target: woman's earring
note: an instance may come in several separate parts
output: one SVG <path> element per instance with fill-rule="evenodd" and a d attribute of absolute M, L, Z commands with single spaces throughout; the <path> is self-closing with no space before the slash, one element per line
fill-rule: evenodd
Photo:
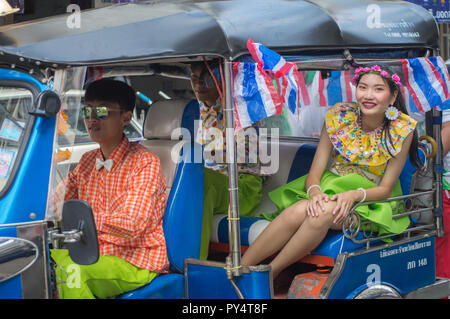
<path fill-rule="evenodd" d="M 398 110 L 397 108 L 392 105 L 391 105 L 386 109 L 385 114 L 386 118 L 391 121 L 392 121 L 398 118 L 399 115 Z"/>

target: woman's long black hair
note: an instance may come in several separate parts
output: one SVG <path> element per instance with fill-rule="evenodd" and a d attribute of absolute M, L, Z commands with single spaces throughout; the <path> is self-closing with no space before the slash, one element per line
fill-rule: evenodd
<path fill-rule="evenodd" d="M 408 115 L 404 97 L 401 90 L 397 84 L 389 77 L 389 78 L 382 77 L 388 85 L 392 95 L 397 90 L 397 97 L 393 105 L 395 107 L 401 112 Z M 423 164 L 418 154 L 418 134 L 416 129 L 414 129 L 412 142 L 409 151 L 409 157 L 411 162 L 416 169 L 422 168 Z M 383 124 L 382 133 L 386 142 L 385 146 L 390 155 L 394 157 L 387 146 L 388 139 L 390 144 L 393 147 L 392 137 L 391 137 L 389 129 L 391 121 L 385 117 Z M 391 77 L 395 73 L 392 69 L 386 66 L 378 64 L 365 65 L 370 68 L 375 65 L 379 65 L 381 69 L 387 71 Z M 356 78 L 356 86 L 358 85 L 361 77 Z"/>

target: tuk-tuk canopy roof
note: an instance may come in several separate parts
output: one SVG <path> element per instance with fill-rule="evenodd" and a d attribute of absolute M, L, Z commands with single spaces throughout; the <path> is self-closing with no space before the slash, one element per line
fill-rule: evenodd
<path fill-rule="evenodd" d="M 0 53 L 4 61 L 18 64 L 56 64 L 60 66 L 88 65 L 187 56 L 211 55 L 234 59 L 248 52 L 246 45 L 249 38 L 281 53 L 312 49 L 418 47 L 438 48 L 438 28 L 433 16 L 420 6 L 404 1 L 345 0 L 245 0 L 191 1 L 144 1 L 82 11 L 77 21 L 76 12 L 30 22 L 0 27 Z"/>

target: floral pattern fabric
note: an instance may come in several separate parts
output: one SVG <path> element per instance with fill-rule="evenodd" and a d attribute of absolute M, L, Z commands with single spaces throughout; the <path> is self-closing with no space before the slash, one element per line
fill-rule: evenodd
<path fill-rule="evenodd" d="M 389 159 L 398 154 L 401 150 L 403 141 L 414 129 L 417 123 L 414 119 L 399 111 L 399 115 L 397 119 L 393 120 L 389 128 L 389 132 L 392 139 L 392 146 L 390 141 L 386 141 L 385 135 L 380 132 L 381 128 L 369 132 L 365 132 L 358 126 L 358 119 L 359 107 L 354 103 L 338 103 L 326 113 L 325 122 L 326 130 L 335 149 L 333 154 L 334 160 L 338 163 L 348 165 L 356 165 L 368 172 L 379 176 L 383 176 Z M 379 140 L 381 136 L 381 144 Z"/>
<path fill-rule="evenodd" d="M 228 174 L 226 159 L 226 148 L 225 121 L 221 103 L 219 101 L 209 109 L 202 103 L 200 103 L 200 119 L 196 135 L 196 142 L 204 146 L 204 151 L 205 167 L 224 174 Z M 238 174 L 244 174 L 263 175 L 256 148 L 258 144 L 257 128 L 251 127 L 244 130 L 235 131 L 235 137 L 237 145 L 237 152 Z"/>

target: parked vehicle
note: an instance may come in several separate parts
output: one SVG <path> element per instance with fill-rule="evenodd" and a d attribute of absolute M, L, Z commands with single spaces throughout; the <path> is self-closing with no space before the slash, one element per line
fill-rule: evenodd
<path fill-rule="evenodd" d="M 400 71 L 400 60 L 438 55 L 438 30 L 434 19 L 426 10 L 407 2 L 344 0 L 318 1 L 235 0 L 231 1 L 195 1 L 125 4 L 81 12 L 81 28 L 69 28 L 64 15 L 26 24 L 0 28 L 0 101 L 6 101 L 5 111 L 0 113 L 0 179 L 3 183 L 0 194 L 0 298 L 52 298 L 57 287 L 48 253 L 49 248 L 68 247 L 74 261 L 86 264 L 95 262 L 98 256 L 95 227 L 89 205 L 79 201 L 68 201 L 61 210 L 51 195 L 58 182 L 66 176 L 70 167 L 58 159 L 59 152 L 76 147 L 81 100 L 80 92 L 89 79 L 88 73 L 101 68 L 103 76 L 127 76 L 135 88 L 155 101 L 146 111 L 142 144 L 160 157 L 167 183 L 168 201 L 163 221 L 171 272 L 158 277 L 148 285 L 118 297 L 123 298 L 384 298 L 442 297 L 450 294 L 449 280 L 436 278 L 434 260 L 434 238 L 442 235 L 442 186 L 440 172 L 442 157 L 440 138 L 440 111 L 434 110 L 428 113 L 433 119 L 431 125 L 424 120 L 422 150 L 426 164 L 419 172 L 406 165 L 402 178 L 403 197 L 394 199 L 404 201 L 406 209 L 403 213 L 411 216 L 412 226 L 400 235 L 381 238 L 354 225 L 339 231 L 330 231 L 321 245 L 282 276 L 293 284 L 284 291 L 274 291 L 271 270 L 268 265 L 245 267 L 240 264 L 241 253 L 268 222 L 257 216 L 275 210 L 266 193 L 308 172 L 318 141 L 317 134 L 325 108 L 312 99 L 311 105 L 302 107 L 294 116 L 285 111 L 282 116 L 265 119 L 259 125 L 268 135 L 260 135 L 258 149 L 275 155 L 263 164 L 274 170 L 263 186 L 263 200 L 256 217 L 239 217 L 237 190 L 236 158 L 228 158 L 231 206 L 229 216 L 216 216 L 209 260 L 198 260 L 203 210 L 204 165 L 201 146 L 194 142 L 199 109 L 190 92 L 188 66 L 191 61 L 221 59 L 226 100 L 225 117 L 229 129 L 234 130 L 233 93 L 233 64 L 248 60 L 247 40 L 251 38 L 295 62 L 305 78 L 310 71 L 327 77 L 332 73 L 352 70 L 359 64 L 381 61 Z M 161 89 L 172 98 L 156 101 L 155 97 Z M 227 145 L 234 145 L 234 134 L 226 134 Z M 84 220 L 84 228 L 78 228 L 80 218 Z"/>

